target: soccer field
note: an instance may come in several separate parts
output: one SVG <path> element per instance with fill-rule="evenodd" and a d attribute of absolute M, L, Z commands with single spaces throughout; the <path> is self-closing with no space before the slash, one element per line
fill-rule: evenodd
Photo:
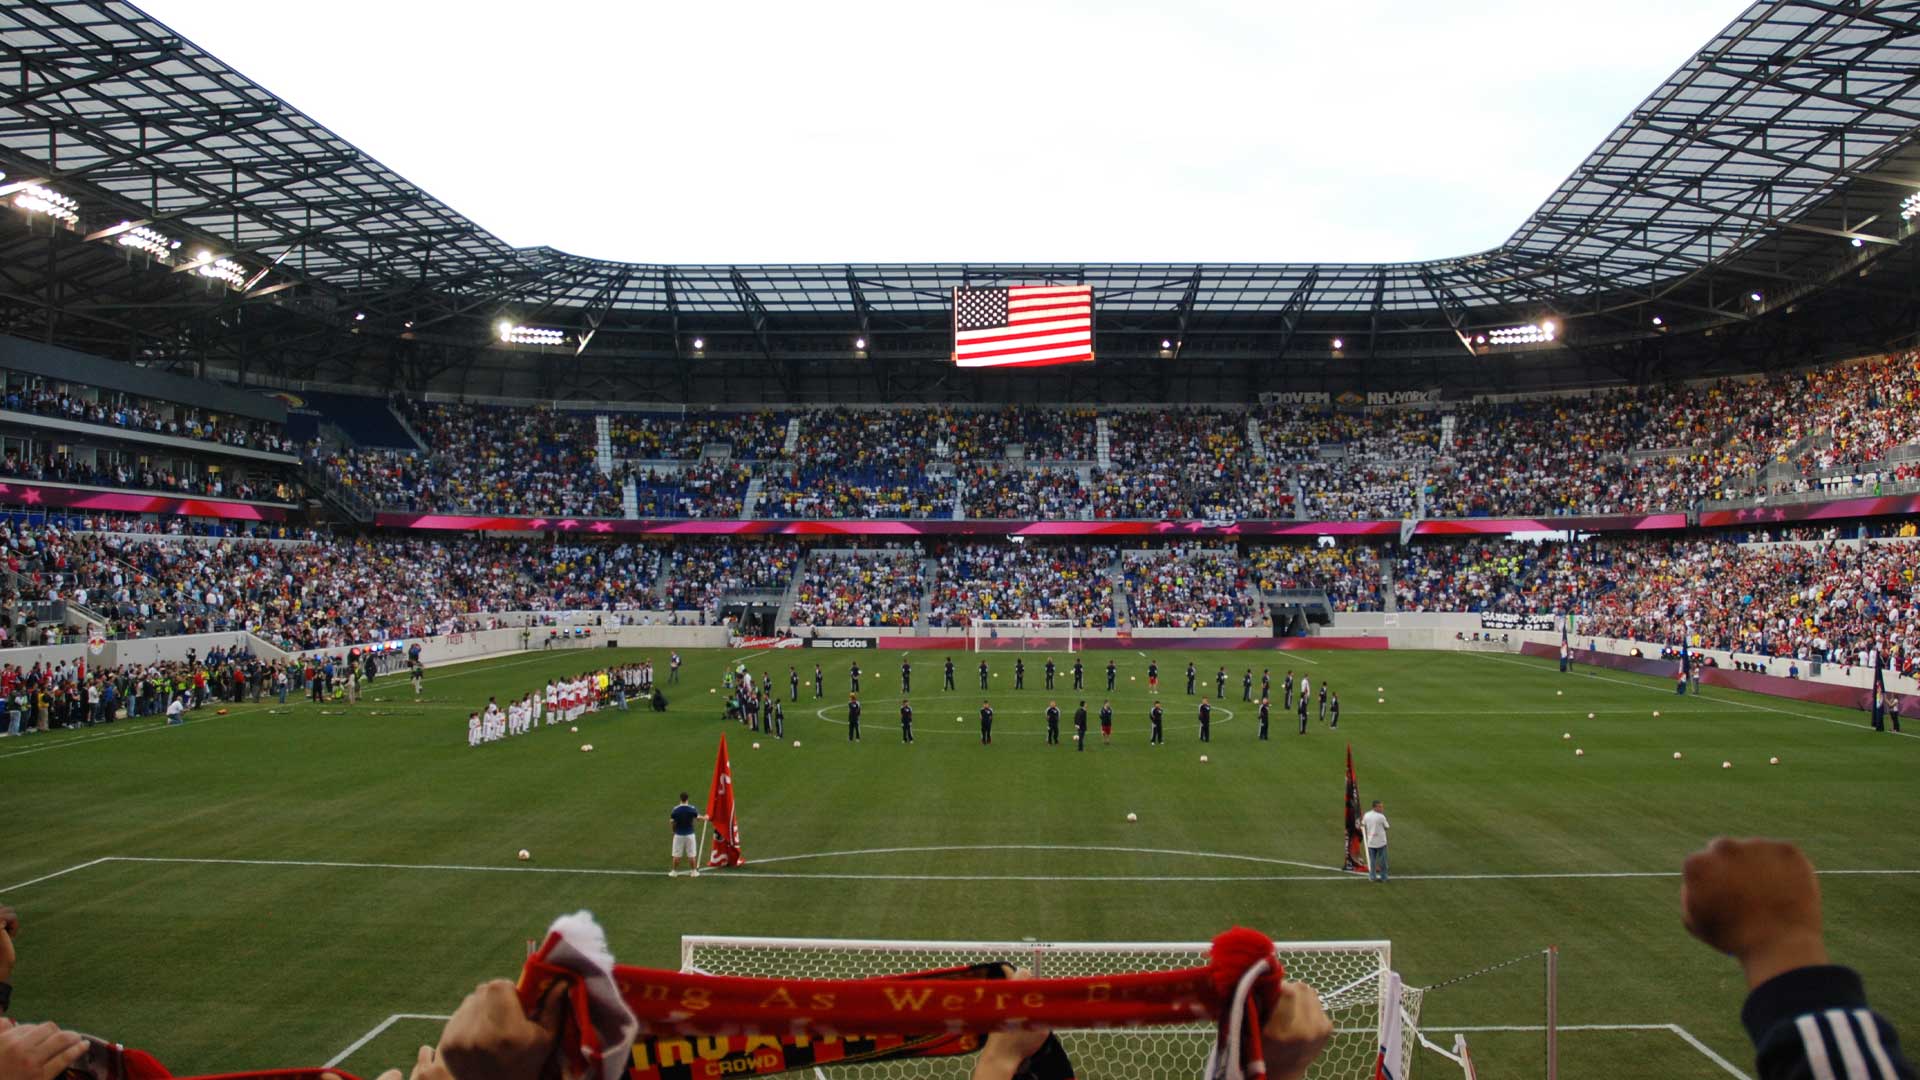
<path fill-rule="evenodd" d="M 477 980 L 512 973 L 554 915 L 585 906 L 599 915 L 622 962 L 675 967 L 682 933 L 1042 941 L 1201 941 L 1238 922 L 1287 940 L 1388 938 L 1409 985 L 1430 986 L 1518 956 L 1524 961 L 1428 994 L 1421 1026 L 1442 1044 L 1464 1028 L 1487 1077 L 1540 1076 L 1541 1034 L 1544 1017 L 1540 949 L 1559 946 L 1562 1076 L 1700 1078 L 1749 1074 L 1751 1053 L 1736 1020 L 1744 989 L 1736 966 L 1687 938 L 1677 919 L 1681 857 L 1716 833 L 1779 835 L 1803 843 L 1820 869 L 1833 956 L 1862 969 L 1876 1005 L 1911 1036 L 1920 1030 L 1920 846 L 1907 831 L 1920 809 L 1920 743 L 1866 731 L 1861 714 L 1718 690 L 1676 699 L 1669 683 L 1600 671 L 1561 676 L 1548 662 L 1478 652 L 1195 653 L 1205 691 L 1223 658 L 1231 676 L 1208 747 L 1199 746 L 1180 651 L 1159 652 L 1168 745 L 1148 746 L 1145 655 L 1088 651 L 1087 693 L 1047 692 L 1032 654 L 1024 692 L 1012 691 L 1013 655 L 994 654 L 995 745 L 978 746 L 976 655 L 956 653 L 958 692 L 940 692 L 940 653 L 913 654 L 917 744 L 900 744 L 898 653 L 691 652 L 667 713 L 607 711 L 474 750 L 464 744 L 469 710 L 640 651 L 529 653 L 432 671 L 418 703 L 403 676 L 384 677 L 363 704 L 203 709 L 178 729 L 137 722 L 0 743 L 0 790 L 12 829 L 0 857 L 0 898 L 23 914 L 14 1009 L 152 1051 L 178 1074 L 332 1061 L 367 1077 L 406 1060 Z M 732 750 L 747 868 L 669 880 L 666 812 L 683 788 L 703 798 L 721 733 Z M 817 703 L 806 679 L 779 746 L 720 718 L 719 673 L 739 656 L 785 691 L 787 665 L 825 665 L 827 695 Z M 1239 673 L 1261 661 L 1332 684 L 1344 703 L 1340 731 L 1276 714 L 1272 742 L 1255 742 L 1255 708 L 1240 701 Z M 1339 873 L 1345 750 L 1351 742 L 1363 800 L 1384 799 L 1394 824 L 1392 884 Z M 1073 751 L 1070 715 L 1082 696 L 1097 715 L 1109 656 L 1120 664 L 1114 744 Z M 846 742 L 847 666 L 863 665 L 864 742 Z M 1050 696 L 1063 703 L 1063 746 L 1044 746 L 1042 712 Z M 1429 1054 L 1414 1075 L 1458 1075 Z"/>

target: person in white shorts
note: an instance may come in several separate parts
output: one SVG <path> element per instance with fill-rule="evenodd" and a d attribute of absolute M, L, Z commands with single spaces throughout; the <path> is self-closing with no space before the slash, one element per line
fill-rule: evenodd
<path fill-rule="evenodd" d="M 672 851 L 669 876 L 677 876 L 680 861 L 683 857 L 687 860 L 690 876 L 698 876 L 698 841 L 694 830 L 695 822 L 707 819 L 698 809 L 690 804 L 688 792 L 681 792 L 680 801 L 669 814 L 672 830 Z"/>

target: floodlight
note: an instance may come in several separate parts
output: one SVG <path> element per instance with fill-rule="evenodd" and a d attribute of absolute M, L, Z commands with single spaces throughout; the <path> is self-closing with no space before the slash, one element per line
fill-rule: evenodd
<path fill-rule="evenodd" d="M 696 350 L 700 350 L 704 348 L 704 339 L 700 337 L 696 337 L 692 339 L 692 348 Z"/>
<path fill-rule="evenodd" d="M 557 346 L 565 341 L 566 335 L 564 331 L 558 329 L 518 325 L 503 319 L 496 328 L 499 337 L 502 342 L 508 344 L 542 346 Z"/>
<path fill-rule="evenodd" d="M 1332 345 L 1333 349 L 1338 350 L 1344 347 L 1343 339 L 1337 337 L 1332 340 Z"/>
<path fill-rule="evenodd" d="M 43 186 L 29 183 L 22 186 L 15 191 L 12 201 L 15 207 L 29 214 L 38 214 L 60 222 L 70 228 L 78 223 L 77 201 Z"/>
<path fill-rule="evenodd" d="M 867 347 L 867 340 L 863 337 L 856 337 L 854 344 L 855 350 L 865 350 Z"/>
<path fill-rule="evenodd" d="M 1902 220 L 1909 220 L 1920 215 L 1920 192 L 1914 192 L 1903 199 L 1900 205 L 1900 213 Z"/>
<path fill-rule="evenodd" d="M 115 238 L 118 244 L 144 253 L 158 260 L 165 261 L 170 260 L 176 250 L 181 247 L 181 241 L 170 239 L 156 230 L 146 227 L 130 227 L 124 221 L 121 226 L 126 229 Z"/>

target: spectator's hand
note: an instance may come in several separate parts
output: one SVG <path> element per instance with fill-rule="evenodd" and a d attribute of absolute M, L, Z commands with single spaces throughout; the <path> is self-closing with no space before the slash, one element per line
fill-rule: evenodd
<path fill-rule="evenodd" d="M 1297 1080 L 1304 1075 L 1331 1037 L 1333 1027 L 1316 991 L 1304 982 L 1284 981 L 1280 994 L 1262 1030 L 1263 1050 L 1268 1080 Z"/>
<path fill-rule="evenodd" d="M 1052 1033 L 1045 1028 L 1032 1031 L 994 1032 L 989 1034 L 973 1068 L 971 1080 L 1011 1080 L 1025 1060 L 1040 1050 Z M 1024 968 L 1012 968 L 1007 977 L 1011 979 L 1029 979 L 1033 977 L 1031 970 Z"/>
<path fill-rule="evenodd" d="M 563 1020 L 566 995 L 564 984 L 556 983 L 533 1017 L 526 1016 L 512 982 L 495 980 L 480 985 L 465 999 L 443 1030 L 437 1056 L 453 1080 L 535 1080 L 548 1074 L 556 1059 L 555 1046 Z"/>
<path fill-rule="evenodd" d="M 10 982 L 12 970 L 16 960 L 16 955 L 13 940 L 19 934 L 19 921 L 16 910 L 9 906 L 0 904 L 0 982 Z"/>
<path fill-rule="evenodd" d="M 88 1053 L 89 1044 L 80 1033 L 62 1031 L 51 1022 L 22 1026 L 0 1017 L 0 1080 L 52 1080 Z"/>
<path fill-rule="evenodd" d="M 422 1045 L 418 1050 L 415 1063 L 407 1080 L 452 1080 L 451 1075 L 437 1053 L 434 1047 Z M 402 1080 L 401 1069 L 390 1069 L 380 1075 L 376 1080 Z M 342 1080 L 336 1073 L 324 1073 L 321 1080 Z"/>
<path fill-rule="evenodd" d="M 1794 968 L 1826 963 L 1819 889 L 1811 863 L 1797 847 L 1781 840 L 1717 838 L 1684 861 L 1681 901 L 1683 924 L 1694 937 L 1741 962 L 1750 989 Z"/>

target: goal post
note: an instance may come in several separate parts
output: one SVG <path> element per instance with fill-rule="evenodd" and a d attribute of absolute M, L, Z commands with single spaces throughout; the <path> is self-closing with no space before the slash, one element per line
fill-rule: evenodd
<path fill-rule="evenodd" d="M 1025 968 L 1041 979 L 1180 969 L 1206 965 L 1209 943 L 994 942 L 833 939 L 689 935 L 682 938 L 681 970 L 720 975 L 830 979 L 854 979 L 999 961 Z M 1309 1075 L 1316 1080 L 1372 1080 L 1380 1047 L 1381 1015 L 1395 1015 L 1403 1033 L 1395 1077 L 1406 1078 L 1415 1046 L 1421 993 L 1409 987 L 1396 1005 L 1390 997 L 1391 945 L 1386 941 L 1276 942 L 1288 978 L 1308 983 L 1320 993 L 1336 1032 Z M 1078 1075 L 1106 1080 L 1193 1080 L 1201 1075 L 1216 1033 L 1212 1025 L 1057 1031 Z M 825 1068 L 819 1080 L 963 1080 L 971 1069 L 966 1058 L 924 1058 Z"/>
<path fill-rule="evenodd" d="M 1054 652 L 1077 653 L 1083 650 L 1084 636 L 1073 620 L 1061 618 L 1018 618 L 1014 619 L 973 619 L 968 626 L 969 647 L 971 652 Z"/>

